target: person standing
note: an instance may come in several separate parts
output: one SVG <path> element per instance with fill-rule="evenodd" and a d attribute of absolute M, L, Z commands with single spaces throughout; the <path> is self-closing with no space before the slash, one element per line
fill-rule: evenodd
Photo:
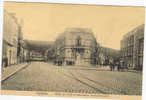
<path fill-rule="evenodd" d="M 117 63 L 117 70 L 120 71 L 120 60 L 118 60 Z"/>
<path fill-rule="evenodd" d="M 109 61 L 111 71 L 115 70 L 114 69 L 113 60 L 111 57 Z"/>

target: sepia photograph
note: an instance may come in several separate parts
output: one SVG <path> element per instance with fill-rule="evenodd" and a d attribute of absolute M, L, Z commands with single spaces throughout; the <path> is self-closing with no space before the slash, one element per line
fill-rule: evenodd
<path fill-rule="evenodd" d="M 15 95 L 20 93 L 25 95 L 29 95 L 29 93 L 34 92 L 38 95 L 45 95 L 51 93 L 56 93 L 53 95 L 67 95 L 82 96 L 86 95 L 95 97 L 98 96 L 114 95 L 119 96 L 137 96 L 141 98 L 142 94 L 143 63 L 144 51 L 144 38 L 145 16 L 145 7 L 123 6 L 112 6 L 92 5 L 70 4 L 45 3 L 13 2 L 4 2 L 3 28 L 2 47 L 2 63 L 1 67 L 2 73 L 1 84 L 2 94 L 8 94 Z M 135 100 L 141 100 L 140 98 Z"/>

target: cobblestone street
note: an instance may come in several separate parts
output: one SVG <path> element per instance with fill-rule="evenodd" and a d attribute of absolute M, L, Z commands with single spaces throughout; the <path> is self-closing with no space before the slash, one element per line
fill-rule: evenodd
<path fill-rule="evenodd" d="M 91 93 L 108 94 L 137 95 L 141 95 L 142 85 L 142 75 L 141 73 L 127 72 L 123 72 L 104 70 L 100 70 L 99 68 L 95 68 L 72 66 L 56 66 L 50 63 L 38 62 L 32 62 L 28 67 L 22 70 L 9 78 L 2 83 L 2 89 L 5 90 L 14 90 L 33 91 L 51 91 L 66 92 L 85 93 Z"/>

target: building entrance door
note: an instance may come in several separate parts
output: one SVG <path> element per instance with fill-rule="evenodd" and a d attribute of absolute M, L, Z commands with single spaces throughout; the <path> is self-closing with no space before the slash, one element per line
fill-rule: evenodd
<path fill-rule="evenodd" d="M 12 53 L 10 49 L 9 54 L 9 60 L 8 58 L 9 62 L 9 65 L 13 64 L 12 63 Z"/>

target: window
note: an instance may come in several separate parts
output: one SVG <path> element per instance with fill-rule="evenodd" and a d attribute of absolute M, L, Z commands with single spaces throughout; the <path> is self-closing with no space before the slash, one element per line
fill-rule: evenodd
<path fill-rule="evenodd" d="M 76 42 L 77 40 L 76 44 L 77 46 L 81 46 L 81 40 L 80 36 L 78 36 Z"/>
<path fill-rule="evenodd" d="M 143 54 L 144 43 L 144 39 L 143 38 L 139 40 L 139 51 L 138 49 L 139 52 L 137 53 L 142 54 Z"/>

